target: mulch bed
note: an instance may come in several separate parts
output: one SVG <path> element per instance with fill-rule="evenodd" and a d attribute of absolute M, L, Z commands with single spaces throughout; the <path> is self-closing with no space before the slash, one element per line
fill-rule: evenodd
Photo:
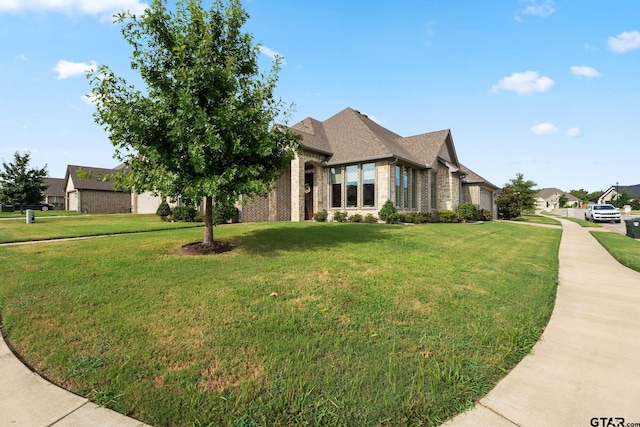
<path fill-rule="evenodd" d="M 183 245 L 181 248 L 181 253 L 185 255 L 201 255 L 216 254 L 223 253 L 229 251 L 233 248 L 230 243 L 226 242 L 218 241 L 214 241 L 213 244 L 205 244 L 201 242 L 195 242 Z"/>

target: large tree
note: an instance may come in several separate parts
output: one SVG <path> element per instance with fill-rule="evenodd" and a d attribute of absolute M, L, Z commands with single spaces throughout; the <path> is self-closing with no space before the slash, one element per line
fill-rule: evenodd
<path fill-rule="evenodd" d="M 179 1 L 173 11 L 166 7 L 166 0 L 154 0 L 142 16 L 137 17 L 125 12 L 116 18 L 125 39 L 133 48 L 131 68 L 139 73 L 146 86 L 141 92 L 113 73 L 108 66 L 103 66 L 90 76 L 96 105 L 95 118 L 108 132 L 118 158 L 129 166 L 128 184 L 138 192 L 147 191 L 194 201 L 205 200 L 205 223 L 204 244 L 214 244 L 212 205 L 230 206 L 242 195 L 263 195 L 273 188 L 277 179 L 293 157 L 301 139 L 282 124 L 291 109 L 274 96 L 281 60 L 276 58 L 269 72 L 262 74 L 258 66 L 259 46 L 253 43 L 252 35 L 241 30 L 248 17 L 239 0 L 216 0 L 208 12 L 203 9 L 200 0 Z"/>
<path fill-rule="evenodd" d="M 22 214 L 25 205 L 38 203 L 42 201 L 44 197 L 43 192 L 49 187 L 44 184 L 44 179 L 47 175 L 47 167 L 39 168 L 29 168 L 30 153 L 26 152 L 22 155 L 17 150 L 14 155 L 14 163 L 2 162 L 3 169 L 0 173 L 0 200 L 9 203 L 18 204 Z"/>
<path fill-rule="evenodd" d="M 525 181 L 523 173 L 517 173 L 515 178 L 510 180 L 510 184 L 516 192 L 520 195 L 521 203 L 521 207 L 523 212 L 532 213 L 535 211 L 536 203 L 536 197 L 538 190 L 533 189 L 537 184 L 529 179 Z"/>

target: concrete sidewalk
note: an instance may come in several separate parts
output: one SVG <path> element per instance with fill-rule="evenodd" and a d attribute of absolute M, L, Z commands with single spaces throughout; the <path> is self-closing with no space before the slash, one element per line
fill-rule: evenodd
<path fill-rule="evenodd" d="M 559 283 L 555 307 L 549 323 L 540 341 L 535 345 L 531 354 L 527 356 L 486 396 L 473 409 L 454 418 L 443 425 L 447 427 L 482 426 L 560 426 L 623 425 L 640 423 L 640 274 L 619 264 L 590 234 L 589 229 L 562 218 L 563 232 L 559 253 Z M 598 418 L 596 425 L 591 422 L 592 418 Z M 622 425 L 616 418 L 624 418 Z"/>

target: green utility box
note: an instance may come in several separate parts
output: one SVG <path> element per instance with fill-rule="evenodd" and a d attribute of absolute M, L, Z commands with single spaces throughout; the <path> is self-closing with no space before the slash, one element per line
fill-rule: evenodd
<path fill-rule="evenodd" d="M 640 238 L 640 218 L 633 218 L 629 219 L 625 219 L 626 229 L 626 235 L 633 238 L 638 239 Z"/>

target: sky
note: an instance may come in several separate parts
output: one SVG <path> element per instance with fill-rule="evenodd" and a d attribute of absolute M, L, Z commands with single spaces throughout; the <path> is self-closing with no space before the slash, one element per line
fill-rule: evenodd
<path fill-rule="evenodd" d="M 459 161 L 497 186 L 505 185 L 519 173 L 542 188 L 605 190 L 611 186 L 640 184 L 640 3 L 636 0 L 383 0 L 244 0 L 243 5 L 250 16 L 245 28 L 261 46 L 261 68 L 267 72 L 276 53 L 284 58 L 276 95 L 296 107 L 287 124 L 292 125 L 309 116 L 322 121 L 348 107 L 361 111 L 384 127 L 404 137 L 450 128 Z M 16 151 L 31 153 L 31 167 L 47 167 L 50 176 L 63 178 L 68 164 L 108 168 L 118 165 L 108 134 L 94 121 L 87 71 L 105 64 L 129 82 L 143 89 L 140 79 L 129 67 L 131 51 L 111 17 L 114 12 L 127 9 L 141 14 L 147 4 L 142 0 L 0 0 L 0 160 L 11 162 Z M 211 0 L 203 0 L 203 7 L 210 9 Z"/>

